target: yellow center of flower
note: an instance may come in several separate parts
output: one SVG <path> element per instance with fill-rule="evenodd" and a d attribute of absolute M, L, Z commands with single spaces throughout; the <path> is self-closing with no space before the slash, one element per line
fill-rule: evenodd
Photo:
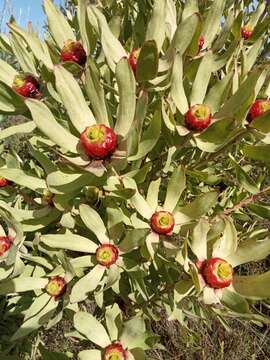
<path fill-rule="evenodd" d="M 141 50 L 142 49 L 138 49 L 133 52 L 133 57 L 137 60 L 140 54 Z"/>
<path fill-rule="evenodd" d="M 210 110 L 208 106 L 204 105 L 195 105 L 193 109 L 193 115 L 199 120 L 205 120 L 210 114 Z"/>
<path fill-rule="evenodd" d="M 25 84 L 25 80 L 24 76 L 20 75 L 16 75 L 14 79 L 13 84 L 16 87 L 21 87 Z"/>
<path fill-rule="evenodd" d="M 120 353 L 115 351 L 109 355 L 108 360 L 121 360 L 122 357 Z"/>
<path fill-rule="evenodd" d="M 101 251 L 99 255 L 99 258 L 104 261 L 108 261 L 111 260 L 112 255 L 112 251 L 109 249 L 105 249 Z"/>
<path fill-rule="evenodd" d="M 165 227 L 169 225 L 170 224 L 171 216 L 168 214 L 164 215 L 162 215 L 159 219 L 158 221 L 160 226 Z"/>
<path fill-rule="evenodd" d="M 230 264 L 226 262 L 223 262 L 218 265 L 217 273 L 219 278 L 223 279 L 227 279 L 231 277 L 232 275 L 232 268 Z"/>
<path fill-rule="evenodd" d="M 91 142 L 100 142 L 104 140 L 105 136 L 105 132 L 103 127 L 97 126 L 92 126 L 94 127 L 90 128 L 87 134 L 87 136 Z"/>
<path fill-rule="evenodd" d="M 262 101 L 261 105 L 264 112 L 268 111 L 269 109 L 270 111 L 270 101 L 267 101 L 267 100 L 263 102 Z"/>
<path fill-rule="evenodd" d="M 50 295 L 55 296 L 59 294 L 60 288 L 59 284 L 57 282 L 53 281 L 51 281 L 47 286 L 47 290 Z"/>

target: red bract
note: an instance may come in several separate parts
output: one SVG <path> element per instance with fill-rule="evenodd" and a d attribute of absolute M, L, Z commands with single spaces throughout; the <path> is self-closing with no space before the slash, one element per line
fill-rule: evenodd
<path fill-rule="evenodd" d="M 129 56 L 128 61 L 134 73 L 135 74 L 136 74 L 137 64 L 137 62 L 141 49 L 136 49 L 132 51 Z"/>
<path fill-rule="evenodd" d="M 59 276 L 54 276 L 56 277 L 51 278 L 46 287 L 46 290 L 48 294 L 56 299 L 62 295 L 65 292 L 66 288 L 66 284 L 65 279 Z"/>
<path fill-rule="evenodd" d="M 202 130 L 206 128 L 210 125 L 212 117 L 211 111 L 210 108 L 206 105 L 200 104 L 196 104 L 191 107 L 185 115 L 185 122 L 187 127 L 191 130 Z"/>
<path fill-rule="evenodd" d="M 246 41 L 247 40 L 251 37 L 253 33 L 253 29 L 249 26 L 245 26 L 241 28 L 241 33 L 242 39 L 243 37 Z"/>
<path fill-rule="evenodd" d="M 175 223 L 173 215 L 169 212 L 165 211 L 160 211 L 155 213 L 154 213 L 151 218 L 151 227 L 153 231 L 159 234 L 163 234 L 166 235 L 172 233 Z"/>
<path fill-rule="evenodd" d="M 81 66 L 84 66 L 86 62 L 87 58 L 86 52 L 81 43 L 76 41 L 68 40 L 65 44 L 61 51 L 61 58 L 62 62 L 70 61 L 76 63 Z"/>
<path fill-rule="evenodd" d="M 5 236 L 0 236 L 0 256 L 3 256 L 10 248 L 12 244 L 12 242 L 10 238 Z"/>
<path fill-rule="evenodd" d="M 248 118 L 251 121 L 256 118 L 262 115 L 266 112 L 270 110 L 270 100 L 266 100 L 260 99 L 254 102 L 250 109 Z M 269 117 L 270 119 L 270 116 Z"/>
<path fill-rule="evenodd" d="M 112 344 L 106 347 L 104 351 L 104 355 L 102 360 L 127 360 L 127 352 L 120 343 L 114 343 L 116 344 Z"/>
<path fill-rule="evenodd" d="M 117 247 L 111 244 L 101 244 L 103 245 L 99 246 L 96 252 L 96 257 L 97 261 L 99 264 L 109 268 L 112 265 L 116 262 L 119 256 L 119 251 Z"/>
<path fill-rule="evenodd" d="M 40 86 L 38 81 L 35 77 L 30 74 L 20 74 L 15 76 L 12 87 L 15 92 L 26 98 L 39 98 L 41 95 L 40 91 L 39 93 Z"/>
<path fill-rule="evenodd" d="M 204 279 L 208 286 L 213 287 L 211 288 L 219 289 L 228 287 L 232 283 L 233 273 L 233 269 L 231 265 L 226 261 L 224 259 L 218 258 L 212 258 L 210 259 L 205 261 L 202 267 L 202 268 L 201 272 Z"/>
<path fill-rule="evenodd" d="M 198 44 L 199 50 L 200 51 L 203 49 L 205 40 L 204 38 L 205 37 L 201 35 L 198 40 Z"/>
<path fill-rule="evenodd" d="M 5 177 L 0 177 L 0 187 L 4 187 L 10 185 L 11 183 L 9 180 L 4 178 Z"/>
<path fill-rule="evenodd" d="M 117 137 L 112 129 L 104 125 L 93 125 L 86 128 L 82 134 L 81 133 L 80 140 L 81 144 L 84 149 L 85 153 L 89 156 L 95 159 L 104 159 L 114 151 L 116 147 L 117 143 Z"/>

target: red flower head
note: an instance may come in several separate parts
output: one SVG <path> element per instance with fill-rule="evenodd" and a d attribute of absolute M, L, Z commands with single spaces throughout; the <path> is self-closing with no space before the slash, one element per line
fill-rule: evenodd
<path fill-rule="evenodd" d="M 127 360 L 127 352 L 120 343 L 116 343 L 110 345 L 105 348 L 104 353 L 102 360 Z"/>
<path fill-rule="evenodd" d="M 203 49 L 205 40 L 204 38 L 205 37 L 201 35 L 198 40 L 199 53 L 202 49 Z"/>
<path fill-rule="evenodd" d="M 38 81 L 33 75 L 29 74 L 18 74 L 20 75 L 16 75 L 13 81 L 12 87 L 15 92 L 22 96 L 26 98 L 39 98 L 41 95 L 40 91 L 39 93 L 40 86 Z"/>
<path fill-rule="evenodd" d="M 65 279 L 59 276 L 54 276 L 56 277 L 51 278 L 46 287 L 46 290 L 48 294 L 56 299 L 62 295 L 66 290 L 66 284 Z"/>
<path fill-rule="evenodd" d="M 61 60 L 62 62 L 66 62 L 68 61 L 76 63 L 81 66 L 84 66 L 86 62 L 87 58 L 86 52 L 81 43 L 76 41 L 68 40 L 65 44 L 61 51 Z"/>
<path fill-rule="evenodd" d="M 153 231 L 159 234 L 163 234 L 165 235 L 170 234 L 173 230 L 175 223 L 173 215 L 169 212 L 165 211 L 161 211 L 154 213 L 151 218 L 151 227 Z"/>
<path fill-rule="evenodd" d="M 8 237 L 4 236 L 0 236 L 0 256 L 3 256 L 10 248 L 12 244 L 12 240 Z"/>
<path fill-rule="evenodd" d="M 10 185 L 11 184 L 11 180 L 10 182 L 9 180 L 4 178 L 5 177 L 0 177 L 0 187 L 4 187 Z"/>
<path fill-rule="evenodd" d="M 98 263 L 108 268 L 116 262 L 119 256 L 119 251 L 117 247 L 111 244 L 101 244 L 96 251 L 96 258 Z"/>
<path fill-rule="evenodd" d="M 85 153 L 89 156 L 95 159 L 105 159 L 109 155 L 115 151 L 117 143 L 117 137 L 112 129 L 104 125 L 93 125 L 88 127 L 87 127 L 81 135 L 80 140 L 81 144 L 84 149 Z"/>
<path fill-rule="evenodd" d="M 135 75 L 136 73 L 137 65 L 137 61 L 140 54 L 141 49 L 139 48 L 140 49 L 136 49 L 131 52 L 129 56 L 128 61 Z"/>
<path fill-rule="evenodd" d="M 202 104 L 198 104 L 192 106 L 185 115 L 185 122 L 187 127 L 191 130 L 200 130 L 198 131 L 205 129 L 209 126 L 211 122 L 212 116 L 210 108 L 206 105 Z"/>
<path fill-rule="evenodd" d="M 262 115 L 266 112 L 270 110 L 270 100 L 268 100 L 258 99 L 260 100 L 256 100 L 252 105 L 250 109 L 248 117 L 250 121 Z M 270 119 L 270 114 L 269 117 Z"/>
<path fill-rule="evenodd" d="M 252 36 L 253 32 L 253 31 L 252 27 L 247 25 L 248 26 L 243 26 L 241 29 L 241 35 L 243 39 L 247 40 Z"/>
<path fill-rule="evenodd" d="M 203 277 L 208 286 L 209 286 L 216 289 L 220 289 L 228 287 L 232 282 L 233 274 L 233 270 L 232 266 L 228 262 L 223 259 L 219 258 L 212 258 L 210 259 L 205 261 L 203 265 L 201 270 L 202 274 Z"/>

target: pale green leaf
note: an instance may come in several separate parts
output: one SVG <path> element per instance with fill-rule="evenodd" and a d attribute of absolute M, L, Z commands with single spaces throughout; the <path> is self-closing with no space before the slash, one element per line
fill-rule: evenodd
<path fill-rule="evenodd" d="M 186 182 L 185 171 L 184 167 L 181 165 L 174 170 L 168 183 L 168 184 L 165 201 L 164 204 L 164 208 L 166 211 L 173 212 L 186 186 Z"/>
<path fill-rule="evenodd" d="M 49 30 L 60 49 L 64 46 L 64 43 L 68 40 L 76 40 L 75 36 L 66 18 L 59 8 L 56 7 L 51 0 L 44 0 L 44 7 L 46 14 L 48 18 L 48 22 Z"/>
<path fill-rule="evenodd" d="M 91 111 L 86 102 L 80 87 L 75 79 L 71 73 L 61 66 L 55 67 L 56 87 L 57 90 L 60 95 L 67 112 L 72 123 L 79 133 L 82 133 L 85 129 L 87 127 L 96 123 L 95 119 Z"/>
<path fill-rule="evenodd" d="M 74 317 L 74 325 L 77 331 L 84 335 L 92 342 L 104 348 L 109 345 L 110 345 L 111 341 L 105 329 L 99 321 L 92 315 L 88 313 L 80 311 L 80 312 L 76 313 Z"/>
<path fill-rule="evenodd" d="M 40 239 L 41 242 L 50 247 L 55 248 L 63 249 L 88 253 L 95 253 L 97 248 L 97 246 L 94 242 L 87 238 L 74 234 L 52 234 L 48 235 L 42 235 Z"/>
<path fill-rule="evenodd" d="M 117 119 L 114 130 L 116 134 L 122 136 L 120 137 L 125 137 L 128 133 L 132 125 L 134 119 L 136 103 L 136 84 L 134 76 L 131 68 L 126 58 L 120 60 L 116 67 L 116 78 L 118 86 L 119 94 L 119 104 L 117 112 Z"/>
<path fill-rule="evenodd" d="M 49 109 L 46 105 L 39 101 L 31 99 L 32 100 L 26 100 L 25 102 L 31 112 L 33 119 L 37 126 L 48 138 L 61 147 L 74 153 L 77 153 L 77 146 L 79 141 L 80 140 L 73 135 L 58 123 Z"/>

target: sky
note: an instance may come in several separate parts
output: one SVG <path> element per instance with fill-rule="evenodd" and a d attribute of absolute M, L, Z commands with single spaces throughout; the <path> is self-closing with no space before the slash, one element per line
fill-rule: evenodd
<path fill-rule="evenodd" d="M 28 21 L 31 20 L 35 28 L 41 29 L 44 23 L 44 14 L 42 6 L 43 0 L 0 0 L 0 15 L 4 13 L 4 16 L 0 17 L 0 22 L 1 22 L 0 26 L 2 31 L 7 31 L 5 23 L 6 23 L 12 13 L 15 17 L 17 22 L 23 27 L 25 27 Z M 64 3 L 64 0 L 54 0 L 55 3 L 59 5 Z"/>

